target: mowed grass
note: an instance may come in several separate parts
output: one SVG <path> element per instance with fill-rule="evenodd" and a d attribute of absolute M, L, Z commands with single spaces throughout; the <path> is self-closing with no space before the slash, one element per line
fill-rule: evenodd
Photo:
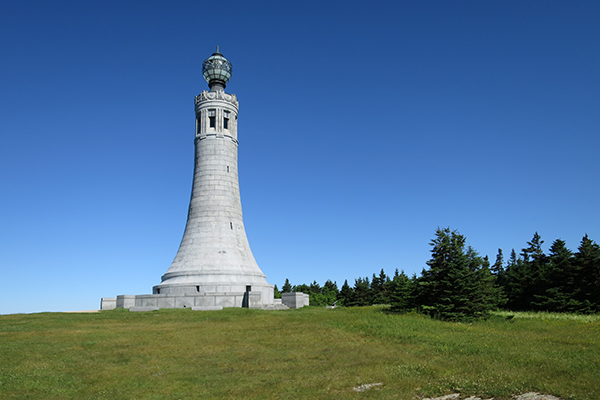
<path fill-rule="evenodd" d="M 242 309 L 202 312 L 180 309 L 141 313 L 118 310 L 89 314 L 44 313 L 0 316 L 0 399 L 348 399 L 370 398 L 387 399 L 414 399 L 451 393 L 508 399 L 514 394 L 536 391 L 567 399 L 600 400 L 600 317 L 557 317 L 553 314 L 523 314 L 497 315 L 486 321 L 464 324 L 444 322 L 413 314 L 390 314 L 380 307 L 326 309 L 310 307 L 298 310 L 268 311 Z M 370 383 L 383 383 L 365 392 L 354 392 L 353 387 Z"/>

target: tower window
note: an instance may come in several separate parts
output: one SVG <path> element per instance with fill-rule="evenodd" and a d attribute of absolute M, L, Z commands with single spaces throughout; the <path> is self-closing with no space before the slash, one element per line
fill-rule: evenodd
<path fill-rule="evenodd" d="M 230 227 L 233 231 L 233 225 L 231 221 L 230 223 Z"/>
<path fill-rule="evenodd" d="M 228 124 L 230 116 L 230 112 L 228 111 L 224 111 L 224 129 L 229 129 L 228 126 Z"/>
<path fill-rule="evenodd" d="M 212 109 L 214 110 L 208 110 L 209 123 L 209 127 L 211 128 L 215 128 L 216 126 L 216 110 Z"/>

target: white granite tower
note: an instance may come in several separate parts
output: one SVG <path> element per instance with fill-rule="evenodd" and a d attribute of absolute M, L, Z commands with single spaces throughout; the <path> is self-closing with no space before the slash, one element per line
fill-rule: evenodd
<path fill-rule="evenodd" d="M 178 251 L 172 264 L 163 276 L 161 283 L 153 287 L 153 295 L 119 296 L 114 300 L 116 308 L 176 308 L 187 307 L 205 309 L 225 307 L 253 307 L 268 308 L 274 305 L 273 285 L 268 284 L 253 256 L 246 235 L 243 222 L 238 179 L 238 116 L 239 104 L 235 95 L 225 93 L 224 89 L 233 71 L 230 63 L 217 49 L 203 64 L 203 75 L 211 90 L 200 93 L 195 99 L 196 128 L 195 133 L 195 159 L 192 192 L 185 231 Z M 112 299 L 105 298 L 100 308 L 112 308 Z"/>
<path fill-rule="evenodd" d="M 195 97 L 196 128 L 195 133 L 195 155 L 194 178 L 186 228 L 179 249 L 171 266 L 162 278 L 162 282 L 153 288 L 153 294 L 181 295 L 201 293 L 245 293 L 249 287 L 251 292 L 261 292 L 262 303 L 273 304 L 273 286 L 268 284 L 253 256 L 246 235 L 243 222 L 238 179 L 238 116 L 239 104 L 235 95 L 225 93 L 224 89 L 231 76 L 232 68 L 230 63 L 217 51 L 203 63 L 203 74 L 211 91 L 204 91 Z"/>

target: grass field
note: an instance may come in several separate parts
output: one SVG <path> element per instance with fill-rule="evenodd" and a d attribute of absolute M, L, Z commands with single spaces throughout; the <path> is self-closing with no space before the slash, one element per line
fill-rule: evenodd
<path fill-rule="evenodd" d="M 437 321 L 418 315 L 393 315 L 380 307 L 324 309 L 310 307 L 299 310 L 267 311 L 242 309 L 202 312 L 178 309 L 139 313 L 117 310 L 88 314 L 51 313 L 6 315 L 0 316 L 0 399 L 356 399 L 360 398 L 409 399 L 459 392 L 463 394 L 508 399 L 514 394 L 535 391 L 575 400 L 600 400 L 600 318 L 550 314 L 498 314 L 486 321 L 464 324 Z M 354 392 L 353 387 L 370 383 L 383 384 L 365 392 Z"/>

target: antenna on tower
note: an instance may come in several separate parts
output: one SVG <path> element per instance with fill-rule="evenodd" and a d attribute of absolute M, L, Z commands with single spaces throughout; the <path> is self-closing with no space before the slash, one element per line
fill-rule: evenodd
<path fill-rule="evenodd" d="M 219 47 L 217 44 L 216 48 L 216 52 L 219 53 Z"/>

